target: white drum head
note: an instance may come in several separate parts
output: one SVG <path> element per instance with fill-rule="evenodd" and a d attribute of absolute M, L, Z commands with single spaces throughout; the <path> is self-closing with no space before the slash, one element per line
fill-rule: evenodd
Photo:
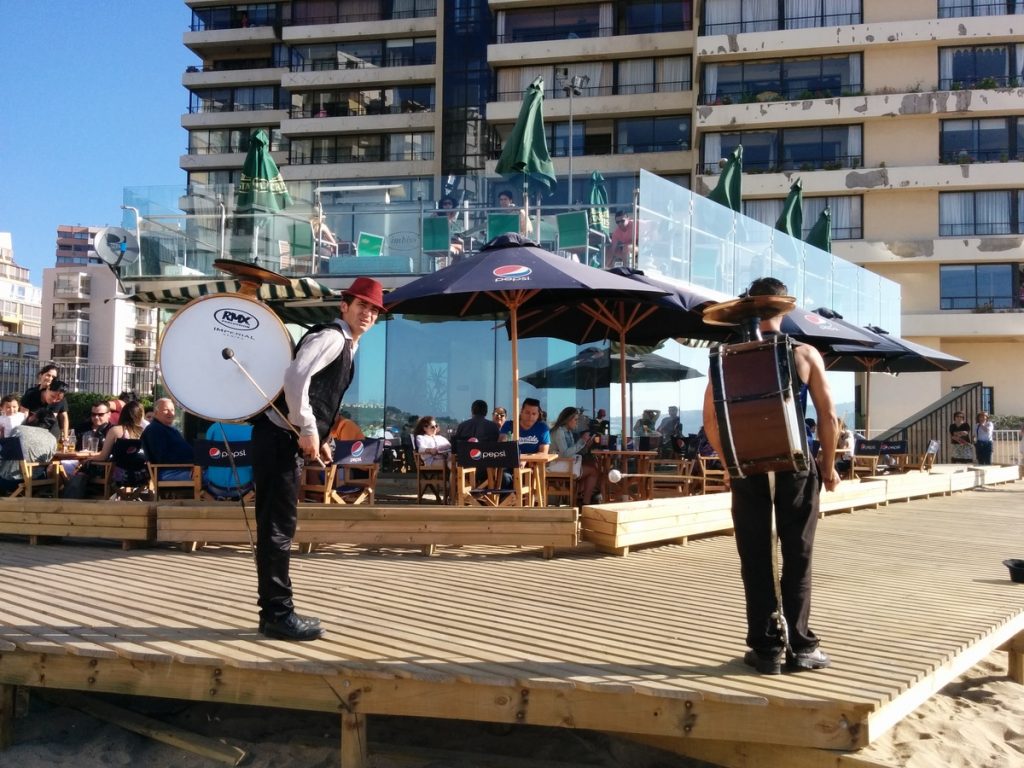
<path fill-rule="evenodd" d="M 218 294 L 194 300 L 181 309 L 165 327 L 158 353 L 158 360 L 169 395 L 188 411 L 211 421 L 242 421 L 264 410 L 282 389 L 285 371 L 294 355 L 291 336 L 280 320 L 266 305 L 238 294 Z"/>

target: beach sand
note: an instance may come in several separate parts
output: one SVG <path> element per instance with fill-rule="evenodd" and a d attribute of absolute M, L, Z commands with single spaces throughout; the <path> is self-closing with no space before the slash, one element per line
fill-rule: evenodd
<path fill-rule="evenodd" d="M 582 731 L 396 717 L 370 717 L 368 728 L 373 768 L 486 768 L 565 765 L 628 768 L 703 768 L 708 765 L 603 735 Z M 1007 654 L 998 651 L 934 696 L 860 754 L 882 764 L 910 768 L 1024 768 L 1024 687 L 1007 679 Z M 220 739 L 249 753 L 242 764 L 259 768 L 338 768 L 339 718 L 329 714 L 127 697 L 104 697 L 108 701 L 188 731 Z M 211 760 L 121 729 L 71 708 L 31 696 L 27 715 L 15 721 L 15 744 L 0 756 L 1 768 L 106 768 L 110 766 L 159 766 L 163 768 L 201 768 L 218 764 Z"/>

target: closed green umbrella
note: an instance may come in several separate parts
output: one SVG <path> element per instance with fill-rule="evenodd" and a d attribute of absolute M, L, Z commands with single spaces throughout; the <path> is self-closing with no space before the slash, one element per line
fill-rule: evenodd
<path fill-rule="evenodd" d="M 805 242 L 818 248 L 828 253 L 831 253 L 831 215 L 830 208 L 826 206 L 822 211 L 813 227 L 809 232 Z"/>
<path fill-rule="evenodd" d="M 508 139 L 505 143 L 496 166 L 496 172 L 506 177 L 522 175 L 524 179 L 524 190 L 529 184 L 550 194 L 557 182 L 553 163 L 548 150 L 544 128 L 543 115 L 543 77 L 537 77 L 525 91 L 523 103 L 518 118 Z"/>
<path fill-rule="evenodd" d="M 799 240 L 802 235 L 802 181 L 798 178 L 791 186 L 790 192 L 785 201 L 782 212 L 775 224 L 775 229 Z"/>
<path fill-rule="evenodd" d="M 706 197 L 739 213 L 741 205 L 742 145 L 738 145 L 731 154 L 722 170 L 716 187 Z"/>
<path fill-rule="evenodd" d="M 269 142 L 266 132 L 260 128 L 250 137 L 248 151 L 242 168 L 240 180 L 238 184 L 236 205 L 238 210 L 251 212 L 262 211 L 274 213 L 290 205 L 292 201 L 283 178 L 269 150 Z"/>
<path fill-rule="evenodd" d="M 609 198 L 604 179 L 601 173 L 595 170 L 591 175 L 589 198 L 590 207 L 588 213 L 589 227 L 608 235 L 610 231 L 610 217 L 608 208 Z"/>

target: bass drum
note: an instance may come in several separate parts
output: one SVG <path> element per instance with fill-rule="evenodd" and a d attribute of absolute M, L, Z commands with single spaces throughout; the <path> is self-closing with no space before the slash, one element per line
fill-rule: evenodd
<path fill-rule="evenodd" d="M 243 421 L 265 410 L 282 390 L 285 371 L 293 357 L 293 342 L 285 326 L 267 305 L 240 294 L 218 294 L 197 299 L 184 306 L 170 321 L 163 332 L 158 351 L 158 362 L 168 394 L 185 409 L 202 418 L 212 421 Z"/>

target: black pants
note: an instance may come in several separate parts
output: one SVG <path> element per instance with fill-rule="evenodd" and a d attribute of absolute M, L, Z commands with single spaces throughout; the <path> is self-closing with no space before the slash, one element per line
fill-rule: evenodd
<path fill-rule="evenodd" d="M 294 611 L 291 582 L 289 572 L 291 546 L 297 523 L 297 500 L 299 485 L 299 452 L 297 435 L 279 428 L 266 419 L 261 419 L 254 425 L 252 439 L 255 488 L 255 511 L 257 527 L 256 556 L 260 617 L 271 622 L 281 619 Z"/>
<path fill-rule="evenodd" d="M 989 441 L 978 440 L 975 445 L 977 456 L 977 465 L 990 465 L 991 463 L 993 450 L 993 443 Z"/>
<path fill-rule="evenodd" d="M 811 601 L 811 560 L 818 515 L 819 486 L 816 468 L 812 465 L 808 472 L 775 472 L 775 516 L 782 553 L 781 584 L 783 611 L 788 627 L 791 647 L 796 651 L 813 650 L 818 644 L 818 639 L 808 627 Z M 753 649 L 772 652 L 781 650 L 783 643 L 771 615 L 777 608 L 772 565 L 771 500 L 768 475 L 760 475 L 732 481 L 732 514 L 746 600 L 747 626 L 746 643 Z"/>

